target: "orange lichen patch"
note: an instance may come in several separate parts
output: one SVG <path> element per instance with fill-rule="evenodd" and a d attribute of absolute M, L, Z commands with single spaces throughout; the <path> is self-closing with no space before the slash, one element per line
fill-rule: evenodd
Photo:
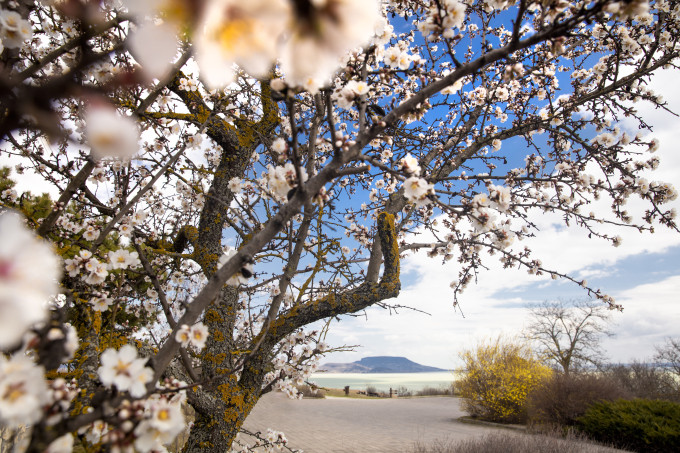
<path fill-rule="evenodd" d="M 94 312 L 94 318 L 92 321 L 92 328 L 94 332 L 98 335 L 101 333 L 102 321 L 102 317 L 100 312 Z"/>
<path fill-rule="evenodd" d="M 225 339 L 224 333 L 223 332 L 219 330 L 215 330 L 212 334 L 214 341 L 221 342 L 223 342 Z"/>
<path fill-rule="evenodd" d="M 223 322 L 223 320 L 219 313 L 214 308 L 210 308 L 212 309 L 207 310 L 204 318 L 207 323 L 219 323 Z"/>
<path fill-rule="evenodd" d="M 220 255 L 216 253 L 212 253 L 209 249 L 204 246 L 198 244 L 194 246 L 194 252 L 191 258 L 198 263 L 201 267 L 205 275 L 210 276 L 216 271 L 217 263 L 220 257 Z M 216 225 L 218 222 L 220 226 L 221 224 L 217 219 L 215 219 Z"/>
<path fill-rule="evenodd" d="M 227 406 L 224 412 L 223 417 L 224 421 L 231 424 L 241 425 L 247 414 L 249 414 L 257 399 L 252 397 L 247 391 L 236 383 L 234 377 L 230 377 L 229 382 L 219 385 L 217 389 L 221 399 Z"/>
<path fill-rule="evenodd" d="M 223 364 L 226 359 L 227 355 L 226 353 L 214 354 L 210 353 L 206 353 L 202 355 L 202 358 L 204 362 L 215 364 L 213 365 L 218 365 Z"/>

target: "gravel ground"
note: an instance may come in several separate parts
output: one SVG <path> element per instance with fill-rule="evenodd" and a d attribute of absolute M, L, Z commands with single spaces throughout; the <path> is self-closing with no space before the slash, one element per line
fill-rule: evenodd
<path fill-rule="evenodd" d="M 281 393 L 269 393 L 260 400 L 243 426 L 250 431 L 264 431 L 268 428 L 284 432 L 291 448 L 302 449 L 305 453 L 410 452 L 417 441 L 426 445 L 435 441 L 455 441 L 468 439 L 499 431 L 499 428 L 461 423 L 456 418 L 466 415 L 461 410 L 458 398 L 442 397 L 375 399 L 330 398 L 320 399 L 289 400 Z"/>

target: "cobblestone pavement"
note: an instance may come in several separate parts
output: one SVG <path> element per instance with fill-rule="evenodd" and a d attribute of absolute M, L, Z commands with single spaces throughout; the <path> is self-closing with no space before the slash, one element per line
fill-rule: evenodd
<path fill-rule="evenodd" d="M 269 393 L 260 400 L 245 423 L 245 428 L 252 431 L 264 431 L 268 428 L 285 432 L 291 448 L 302 449 L 306 453 L 351 453 L 360 452 L 385 453 L 410 452 L 417 441 L 428 445 L 435 441 L 461 440 L 494 432 L 498 428 L 466 424 L 456 421 L 458 417 L 465 415 L 460 409 L 458 398 L 442 397 L 379 399 L 362 399 L 338 398 L 290 400 L 280 393 Z"/>

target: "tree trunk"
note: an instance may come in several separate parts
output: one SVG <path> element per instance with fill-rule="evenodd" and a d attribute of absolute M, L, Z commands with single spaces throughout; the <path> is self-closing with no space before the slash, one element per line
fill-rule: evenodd
<path fill-rule="evenodd" d="M 234 440 L 245 420 L 255 405 L 260 396 L 259 389 L 244 389 L 232 375 L 227 381 L 217 385 L 214 392 L 200 391 L 195 393 L 190 397 L 193 401 L 196 412 L 196 418 L 192 427 L 189 438 L 183 452 L 202 452 L 225 453 L 229 451 Z"/>

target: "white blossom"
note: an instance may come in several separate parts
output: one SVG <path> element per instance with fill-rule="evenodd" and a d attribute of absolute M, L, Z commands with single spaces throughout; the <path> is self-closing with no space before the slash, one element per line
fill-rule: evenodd
<path fill-rule="evenodd" d="M 93 285 L 97 285 L 103 283 L 108 275 L 107 265 L 104 263 L 100 263 L 97 259 L 91 258 L 85 265 L 86 270 L 90 273 L 85 277 L 84 281 L 89 284 Z"/>
<path fill-rule="evenodd" d="M 242 268 L 229 278 L 226 282 L 227 285 L 234 286 L 238 286 L 247 283 L 249 277 L 253 272 L 253 267 L 251 263 L 246 263 Z M 228 260 L 238 252 L 234 249 L 229 249 L 218 259 L 217 267 L 220 268 L 228 262 Z"/>
<path fill-rule="evenodd" d="M 441 90 L 441 93 L 445 95 L 450 95 L 454 94 L 459 91 L 462 87 L 462 82 L 461 80 L 457 80 L 457 81 Z"/>
<path fill-rule="evenodd" d="M 99 237 L 99 231 L 95 230 L 95 229 L 92 225 L 88 225 L 83 233 L 83 237 L 88 241 L 93 241 Z"/>
<path fill-rule="evenodd" d="M 204 348 L 209 334 L 208 329 L 203 323 L 199 322 L 190 327 L 187 325 L 180 326 L 175 335 L 175 340 L 184 347 L 191 345 L 200 350 Z"/>
<path fill-rule="evenodd" d="M 507 101 L 509 97 L 509 92 L 507 88 L 503 87 L 500 87 L 495 91 L 495 95 L 499 100 L 503 101 Z"/>
<path fill-rule="evenodd" d="M 494 241 L 493 240 L 494 245 L 502 249 L 509 247 L 513 242 L 515 237 L 515 233 L 504 227 L 499 229 L 494 232 L 495 236 Z"/>
<path fill-rule="evenodd" d="M 490 206 L 502 212 L 508 211 L 510 207 L 511 197 L 510 188 L 503 186 L 489 185 L 489 194 Z"/>
<path fill-rule="evenodd" d="M 131 220 L 131 222 L 133 226 L 138 226 L 143 225 L 146 219 L 148 214 L 146 212 L 142 211 L 137 211 L 132 215 Z"/>
<path fill-rule="evenodd" d="M 135 251 L 131 252 L 125 249 L 120 249 L 113 251 L 109 251 L 108 256 L 110 269 L 122 269 L 133 268 L 138 267 L 141 263 L 138 253 Z"/>
<path fill-rule="evenodd" d="M 140 64 L 145 74 L 150 78 L 163 79 L 171 69 L 173 60 L 178 50 L 178 36 L 180 31 L 176 23 L 172 21 L 155 22 L 148 20 L 142 22 L 137 28 L 133 30 L 128 40 L 131 52 L 133 56 Z M 145 3 L 145 1 L 138 1 L 135 3 Z"/>
<path fill-rule="evenodd" d="M 410 64 L 411 60 L 409 55 L 398 47 L 394 46 L 389 48 L 385 52 L 384 60 L 386 65 L 393 68 L 407 69 Z M 405 68 L 401 67 L 405 65 Z"/>
<path fill-rule="evenodd" d="M 473 206 L 478 207 L 488 207 L 490 203 L 490 201 L 486 193 L 479 193 L 473 197 L 472 202 Z"/>
<path fill-rule="evenodd" d="M 278 199 L 282 201 L 286 199 L 291 189 L 295 188 L 298 184 L 295 166 L 290 162 L 283 166 L 268 166 L 267 183 L 268 188 L 274 195 Z M 303 184 L 307 179 L 307 174 L 304 168 L 300 168 L 300 172 Z"/>
<path fill-rule="evenodd" d="M 101 367 L 97 370 L 102 383 L 106 386 L 115 385 L 119 391 L 130 391 L 130 394 L 135 397 L 140 397 L 144 395 L 146 391 L 145 386 L 153 377 L 153 370 L 145 366 L 147 360 L 143 358 L 138 358 L 136 348 L 130 344 L 126 344 L 117 351 L 111 348 L 103 352 L 101 356 Z"/>
<path fill-rule="evenodd" d="M 190 344 L 191 338 L 189 325 L 183 324 L 176 332 L 175 336 L 175 340 L 180 343 L 182 347 L 186 347 Z"/>
<path fill-rule="evenodd" d="M 419 207 L 424 206 L 431 203 L 430 195 L 434 195 L 434 186 L 423 179 L 416 176 L 412 176 L 404 181 L 404 196 L 411 202 L 415 204 Z"/>
<path fill-rule="evenodd" d="M 494 222 L 496 218 L 495 214 L 487 208 L 483 207 L 479 207 L 473 210 L 470 220 L 475 231 L 479 233 L 483 233 L 492 230 Z"/>
<path fill-rule="evenodd" d="M 272 143 L 272 150 L 278 154 L 282 154 L 286 152 L 287 148 L 287 144 L 284 138 L 278 137 Z"/>
<path fill-rule="evenodd" d="M 106 311 L 113 302 L 112 298 L 100 297 L 95 297 L 97 298 L 90 299 L 90 303 L 95 311 L 102 312 Z"/>
<path fill-rule="evenodd" d="M 99 443 L 102 437 L 108 430 L 108 424 L 102 420 L 98 420 L 89 425 L 89 428 L 85 437 L 87 441 L 93 444 Z"/>
<path fill-rule="evenodd" d="M 20 48 L 27 40 L 31 38 L 33 32 L 30 22 L 22 18 L 19 12 L 7 10 L 0 10 L 0 38 L 1 36 L 3 46 L 7 48 Z"/>
<path fill-rule="evenodd" d="M 420 175 L 421 169 L 418 163 L 418 160 L 409 154 L 408 153 L 405 157 L 400 160 L 400 165 L 402 169 L 408 174 L 417 176 Z"/>
<path fill-rule="evenodd" d="M 164 445 L 170 444 L 186 427 L 186 422 L 181 405 L 186 398 L 179 395 L 169 399 L 164 396 L 153 395 L 147 401 L 145 405 L 145 418 L 136 428 L 134 432 L 136 436 L 134 444 L 137 452 L 165 451 Z"/>
<path fill-rule="evenodd" d="M 196 349 L 200 350 L 204 348 L 209 334 L 208 329 L 203 323 L 200 322 L 193 325 L 190 330 L 190 339 L 191 343 Z"/>

